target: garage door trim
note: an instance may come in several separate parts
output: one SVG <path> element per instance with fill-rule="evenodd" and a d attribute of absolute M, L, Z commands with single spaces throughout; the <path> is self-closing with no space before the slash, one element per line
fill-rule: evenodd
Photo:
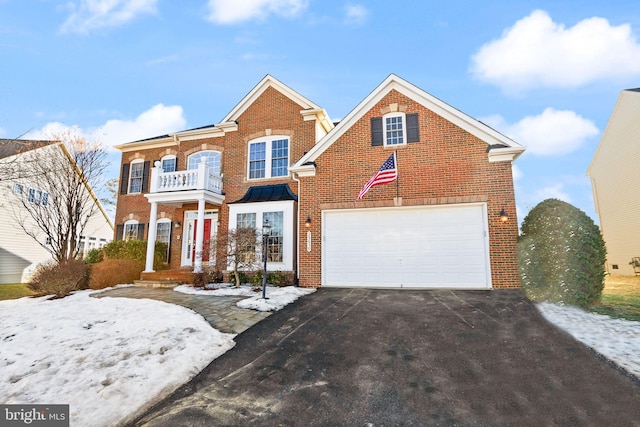
<path fill-rule="evenodd" d="M 476 212 L 475 218 L 482 222 L 482 237 L 475 239 L 476 246 L 482 245 L 482 261 L 475 264 L 484 268 L 483 277 L 478 274 L 477 277 L 482 277 L 482 282 L 478 280 L 480 284 L 455 286 L 448 285 L 440 286 L 417 286 L 403 285 L 391 286 L 396 288 L 411 289 L 417 288 L 424 289 L 435 289 L 439 288 L 454 289 L 492 289 L 489 243 L 489 234 L 487 206 L 486 202 L 478 203 L 448 204 L 432 205 L 425 205 L 394 207 L 381 207 L 338 209 L 327 209 L 321 211 L 322 223 L 321 231 L 322 235 L 321 243 L 322 245 L 321 251 L 322 255 L 321 270 L 321 282 L 322 286 L 331 287 L 352 287 L 356 286 L 360 287 L 363 285 L 335 284 L 328 283 L 327 248 L 326 240 L 327 234 L 327 216 L 336 213 L 363 213 L 382 212 L 386 213 L 403 211 L 420 210 L 430 211 L 427 215 L 437 214 L 437 210 L 442 210 L 444 214 L 446 209 L 469 208 L 480 208 L 481 219 Z M 390 286 L 380 285 L 373 283 L 365 287 L 388 287 Z M 480 223 L 476 229 L 479 231 Z M 468 210 L 469 214 L 474 210 Z"/>

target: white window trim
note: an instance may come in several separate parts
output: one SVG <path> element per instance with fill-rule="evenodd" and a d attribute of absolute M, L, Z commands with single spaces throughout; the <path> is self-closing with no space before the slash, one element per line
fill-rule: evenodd
<path fill-rule="evenodd" d="M 405 113 L 399 112 L 395 112 L 386 114 L 382 117 L 383 135 L 383 147 L 394 147 L 403 146 L 407 144 L 407 132 L 406 117 Z M 402 131 L 403 135 L 402 142 L 398 144 L 388 144 L 387 139 L 387 119 L 401 116 L 402 120 Z"/>
<path fill-rule="evenodd" d="M 127 226 L 130 225 L 136 225 L 136 227 L 139 223 L 139 221 L 137 220 L 127 220 L 124 224 L 123 228 L 123 232 L 122 239 L 124 241 L 133 240 L 137 240 L 137 226 L 136 229 L 136 237 L 133 239 L 127 239 Z"/>
<path fill-rule="evenodd" d="M 177 159 L 177 156 L 175 155 L 165 155 L 160 159 L 162 171 L 164 172 L 164 161 L 167 160 L 173 160 Z M 175 167 L 174 170 L 170 172 L 176 171 L 175 170 Z M 175 162 L 174 165 L 175 166 Z"/>
<path fill-rule="evenodd" d="M 262 233 L 263 214 L 266 212 L 275 212 L 279 211 L 283 212 L 283 262 L 268 262 L 267 267 L 268 271 L 293 271 L 294 247 L 295 247 L 294 236 L 294 201 L 281 201 L 279 202 L 264 202 L 233 204 L 229 206 L 229 230 L 233 230 L 237 228 L 237 214 L 242 213 L 256 213 L 256 227 L 258 232 Z M 258 260 L 262 260 L 260 253 Z"/>
<path fill-rule="evenodd" d="M 284 135 L 272 135 L 254 139 L 248 142 L 247 149 L 247 153 L 246 176 L 248 180 L 254 181 L 270 179 L 277 179 L 288 178 L 290 174 L 289 172 L 291 153 L 291 137 Z M 287 140 L 287 175 L 271 176 L 272 168 L 272 142 L 279 140 Z M 260 143 L 265 143 L 265 176 L 258 178 L 250 178 L 250 165 L 251 161 L 250 156 L 250 148 L 252 144 L 257 144 Z"/>
<path fill-rule="evenodd" d="M 187 162 L 186 169 L 189 169 L 190 165 L 191 159 L 203 153 L 214 153 L 218 154 L 219 159 L 218 164 L 219 162 L 219 170 L 216 172 L 220 175 L 222 171 L 222 152 L 215 150 L 204 150 L 193 153 L 187 157 Z M 191 168 L 196 170 L 197 166 L 198 161 L 196 162 L 196 168 Z M 217 171 L 213 171 L 214 173 Z"/>
<path fill-rule="evenodd" d="M 144 178 L 144 160 L 140 159 L 136 159 L 130 162 L 129 171 L 129 175 L 128 180 L 129 180 L 127 188 L 127 194 L 138 194 L 142 193 L 142 190 Z M 133 178 L 133 165 L 136 164 L 142 164 L 143 169 L 142 170 L 142 179 L 140 187 L 140 191 L 134 191 L 136 192 L 131 191 L 131 187 Z"/>

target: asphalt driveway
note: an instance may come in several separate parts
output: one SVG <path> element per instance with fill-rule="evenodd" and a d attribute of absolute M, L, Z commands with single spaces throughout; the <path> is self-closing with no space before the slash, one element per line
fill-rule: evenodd
<path fill-rule="evenodd" d="M 199 375 L 132 425 L 170 426 L 271 425 L 316 426 L 476 425 L 480 426 L 603 425 L 627 426 L 640 425 L 640 384 L 597 356 L 583 345 L 545 321 L 519 290 L 471 291 L 405 291 L 346 289 L 321 289 L 262 321 L 237 337 L 237 346 L 212 363 Z"/>

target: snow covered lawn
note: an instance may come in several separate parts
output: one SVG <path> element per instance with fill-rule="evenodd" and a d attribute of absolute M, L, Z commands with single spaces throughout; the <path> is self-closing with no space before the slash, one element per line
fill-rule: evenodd
<path fill-rule="evenodd" d="M 197 374 L 213 360 L 235 346 L 232 334 L 224 334 L 214 329 L 199 315 L 183 307 L 154 300 L 118 298 L 93 298 L 88 295 L 95 291 L 81 291 L 63 299 L 49 300 L 45 297 L 0 301 L 0 403 L 70 404 L 71 426 L 113 426 L 139 415 Z M 267 288 L 273 311 L 313 291 L 292 288 Z M 245 287 L 211 291 L 198 291 L 190 288 L 192 293 L 228 294 L 255 297 L 256 293 Z"/>

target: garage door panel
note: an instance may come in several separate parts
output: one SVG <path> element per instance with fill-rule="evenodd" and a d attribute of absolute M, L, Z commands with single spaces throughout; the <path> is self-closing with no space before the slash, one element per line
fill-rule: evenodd
<path fill-rule="evenodd" d="M 398 208 L 323 211 L 322 268 L 323 286 L 358 286 L 421 287 L 436 288 L 441 287 L 485 289 L 490 287 L 485 207 L 481 205 Z"/>

